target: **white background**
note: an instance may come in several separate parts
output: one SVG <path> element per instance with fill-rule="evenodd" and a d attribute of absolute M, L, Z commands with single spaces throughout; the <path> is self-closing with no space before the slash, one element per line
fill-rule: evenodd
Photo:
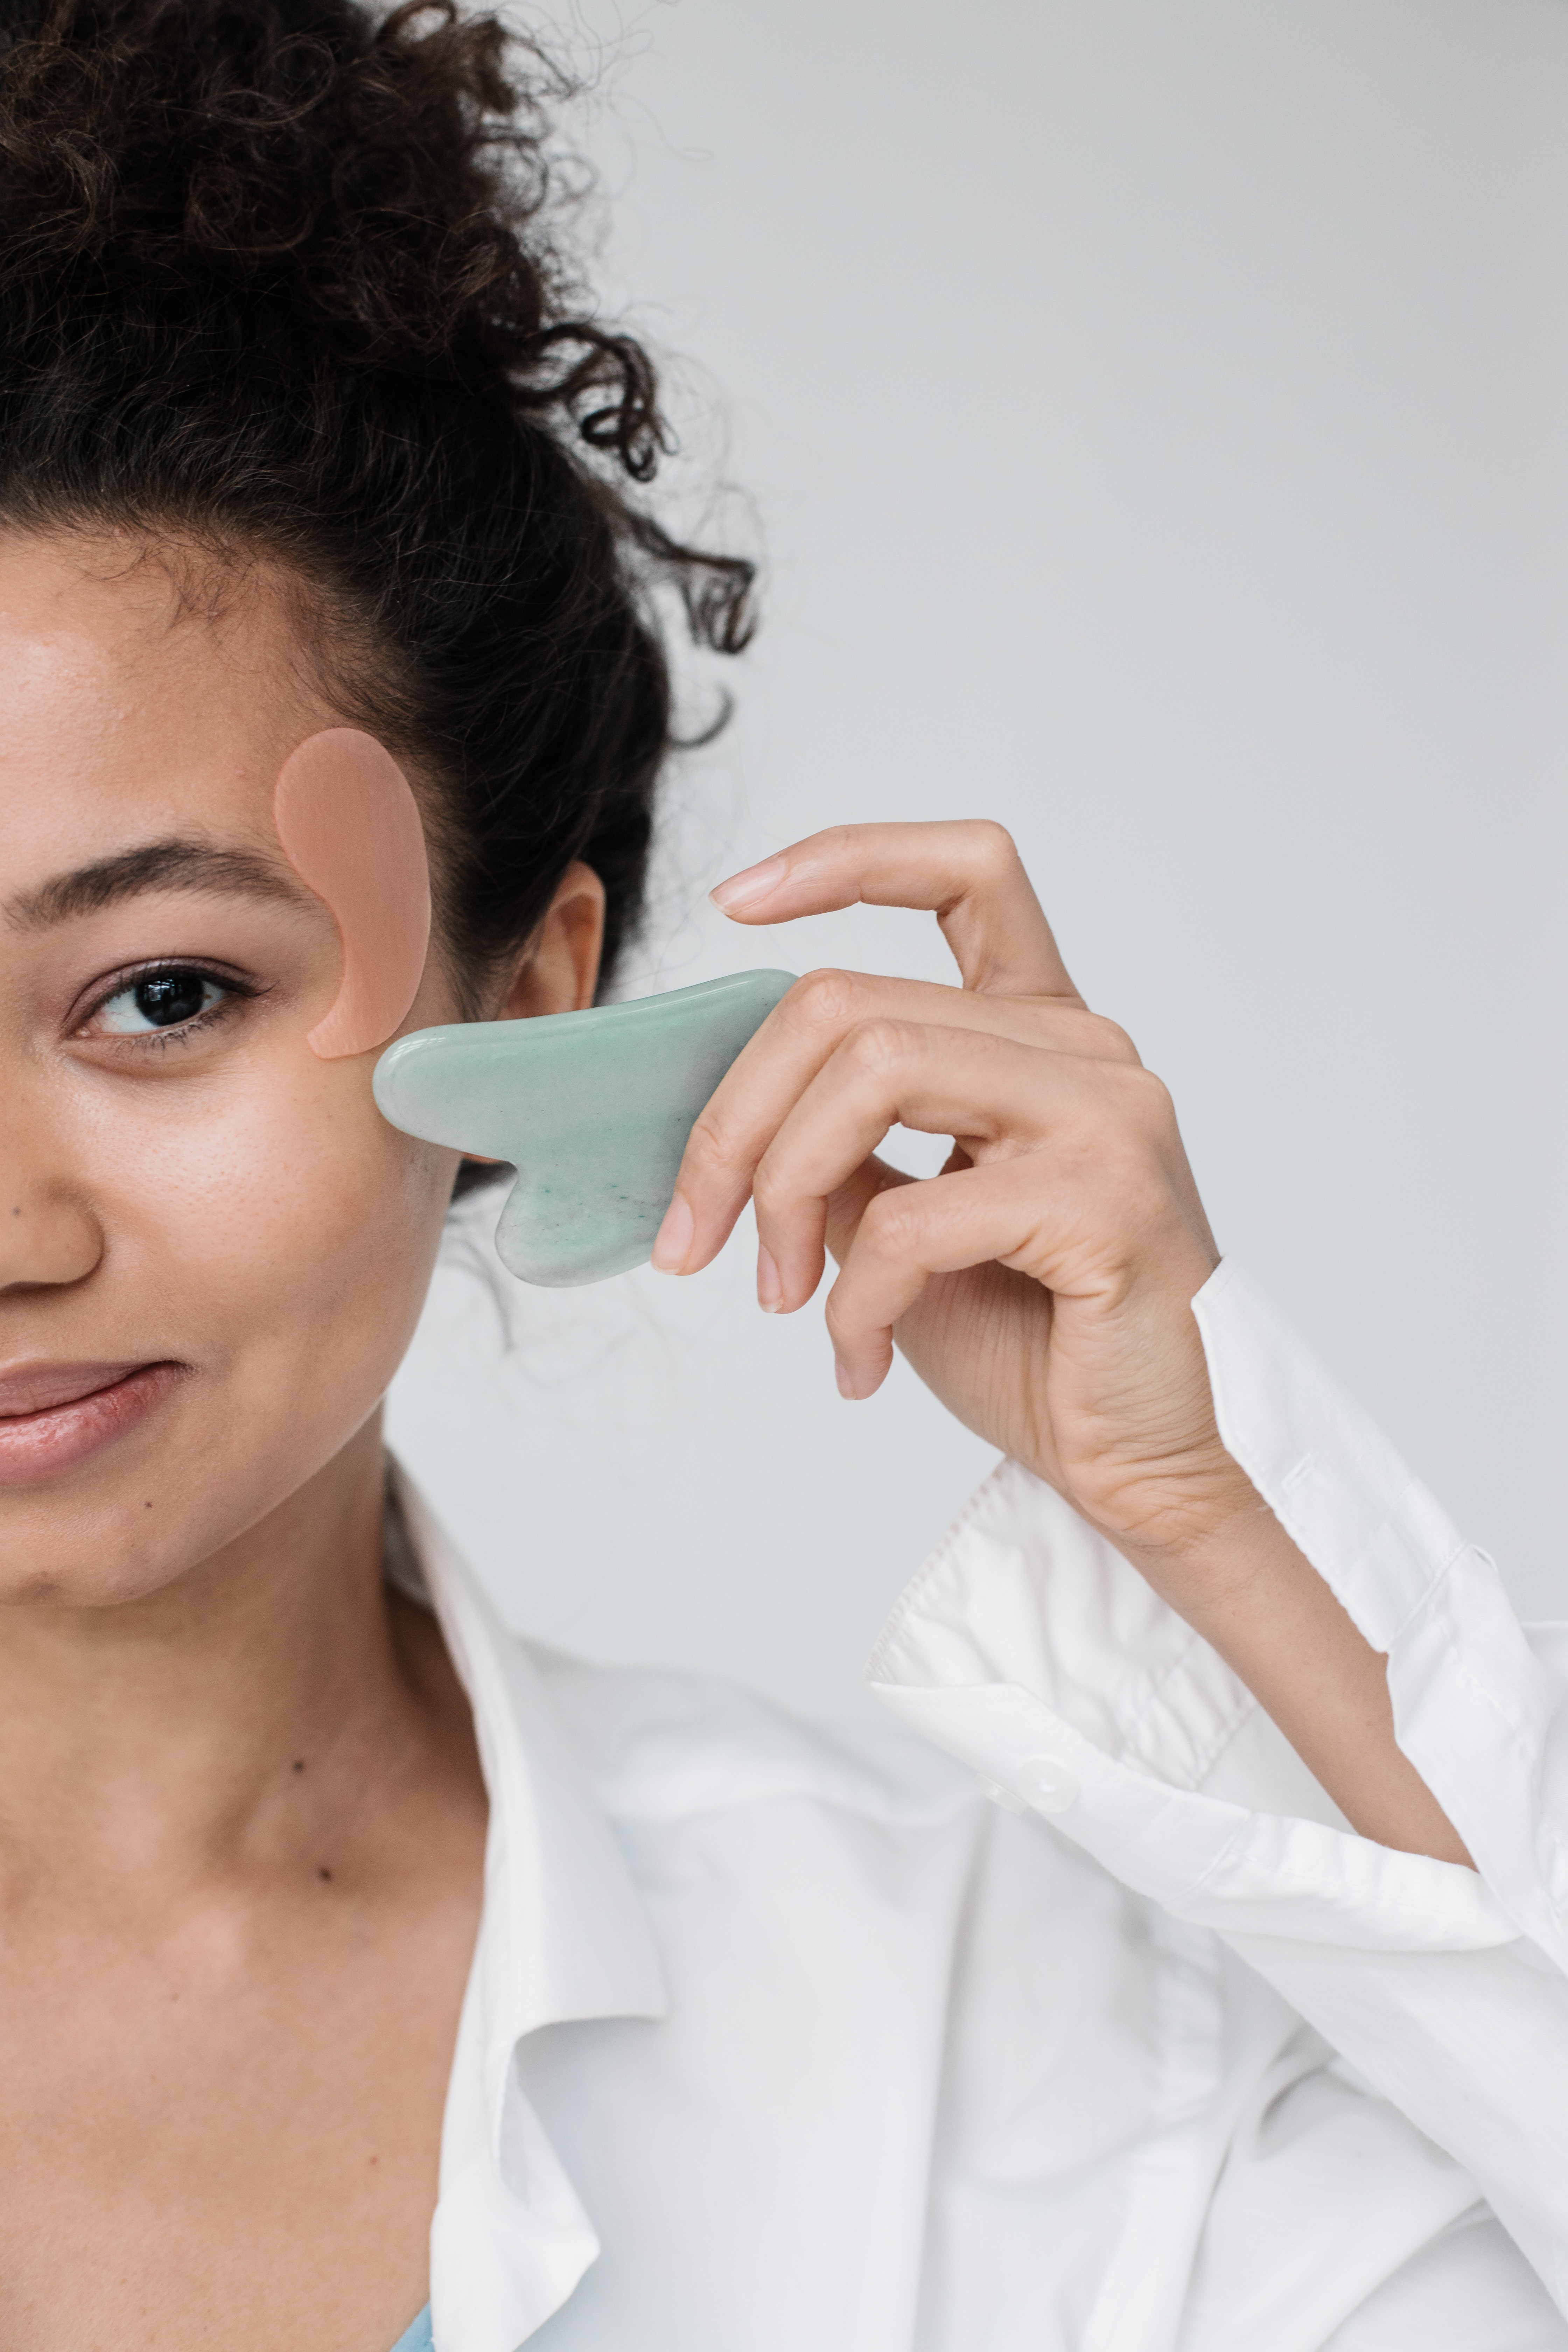
<path fill-rule="evenodd" d="M 833 961 L 943 977 L 942 945 L 922 919 L 865 911 L 785 932 L 741 934 L 704 905 L 719 875 L 828 821 L 988 813 L 1014 829 L 1085 992 L 1127 1024 L 1173 1091 L 1217 1232 L 1312 1338 L 1504 1570 L 1527 1613 L 1568 1615 L 1564 1509 L 1565 579 L 1568 575 L 1568 8 L 1556 0 L 682 0 L 566 28 L 600 79 L 577 123 L 614 199 L 599 282 L 671 354 L 691 481 L 721 464 L 752 502 L 720 523 L 767 550 L 766 619 L 727 739 L 676 775 L 654 925 L 628 978 L 633 993 L 755 963 Z M 857 1710 L 858 1667 L 886 1606 L 991 1459 L 900 1368 L 874 1403 L 840 1404 L 816 1305 L 789 1323 L 757 1314 L 744 1236 L 705 1277 L 510 1296 L 511 1340 L 458 1247 L 393 1401 L 393 1438 L 520 1626 L 594 1656 L 719 1667 L 818 1714 Z"/>

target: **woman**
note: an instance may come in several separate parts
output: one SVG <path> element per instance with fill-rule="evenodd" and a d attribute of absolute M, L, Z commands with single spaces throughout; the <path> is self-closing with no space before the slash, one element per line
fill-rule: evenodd
<path fill-rule="evenodd" d="M 869 900 L 935 912 L 963 986 L 816 973 L 796 987 L 726 1079 L 693 1136 L 655 1262 L 693 1274 L 755 1202 L 760 1305 L 793 1312 L 838 1260 L 827 1311 L 845 1397 L 869 1395 L 899 1342 L 939 1396 L 1009 1457 L 900 1603 L 871 1675 L 920 1742 L 873 1760 L 708 1685 L 585 1668 L 509 1639 L 381 1451 L 379 1405 L 421 1308 L 458 1162 L 379 1119 L 366 1051 L 311 1050 L 343 974 L 347 936 L 283 851 L 273 790 L 298 747 L 344 725 L 376 738 L 411 779 L 431 853 L 436 925 L 405 1027 L 586 1006 L 636 917 L 670 695 L 650 598 L 662 579 L 720 649 L 744 640 L 745 567 L 672 542 L 635 500 L 662 433 L 646 359 L 581 316 L 543 234 L 542 125 L 506 84 L 498 27 L 412 8 L 377 24 L 349 0 L 10 0 L 0 79 L 0 627 L 5 1148 L 0 1598 L 0 2339 L 8 2352 L 290 2351 L 709 2352 L 1561 2346 L 1568 2337 L 1560 1686 L 1551 1636 L 1522 1637 L 1489 1571 L 1214 1246 L 1163 1089 L 1075 993 L 1008 839 L 987 824 L 852 828 L 797 845 L 717 894 L 742 925 Z M 942 1177 L 909 1184 L 872 1156 L 894 1119 L 956 1139 Z"/>

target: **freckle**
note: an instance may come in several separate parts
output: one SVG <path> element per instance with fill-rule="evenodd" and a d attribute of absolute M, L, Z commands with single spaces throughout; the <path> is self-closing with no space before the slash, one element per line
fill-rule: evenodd
<path fill-rule="evenodd" d="M 291 1768 L 293 1772 L 297 1774 L 304 1772 L 305 1767 L 305 1760 L 300 1759 L 294 1760 Z"/>
<path fill-rule="evenodd" d="M 318 1878 L 323 1882 L 331 1882 L 332 1874 L 330 1869 L 323 1867 L 318 1869 Z"/>

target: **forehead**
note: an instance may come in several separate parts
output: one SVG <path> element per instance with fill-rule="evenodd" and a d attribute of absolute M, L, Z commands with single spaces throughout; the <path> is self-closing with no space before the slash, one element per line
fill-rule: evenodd
<path fill-rule="evenodd" d="M 279 768 L 296 741 L 331 717 L 308 673 L 281 583 L 263 566 L 226 567 L 186 551 L 158 552 L 129 538 L 57 538 L 0 532 L 0 817 L 8 867 L 116 842 L 131 828 L 139 835 L 189 827 L 261 839 L 270 834 L 269 796 Z"/>

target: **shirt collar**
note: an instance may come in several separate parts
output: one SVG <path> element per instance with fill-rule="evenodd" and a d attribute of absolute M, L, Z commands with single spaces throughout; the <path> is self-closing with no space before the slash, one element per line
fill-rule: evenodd
<path fill-rule="evenodd" d="M 432 2308 L 436 2340 L 449 2352 L 511 2352 L 566 2298 L 599 2249 L 592 2226 L 519 2084 L 515 2054 L 524 2038 L 544 2025 L 613 2017 L 661 2018 L 668 2008 L 662 1972 L 648 1921 L 613 1831 L 525 1643 L 509 1631 L 405 1474 L 394 1465 L 391 1489 L 409 1539 L 414 1574 L 434 1611 L 471 1707 L 489 1808 L 482 1916 L 458 2034 L 443 2134 L 440 2201 L 432 2231 Z"/>

